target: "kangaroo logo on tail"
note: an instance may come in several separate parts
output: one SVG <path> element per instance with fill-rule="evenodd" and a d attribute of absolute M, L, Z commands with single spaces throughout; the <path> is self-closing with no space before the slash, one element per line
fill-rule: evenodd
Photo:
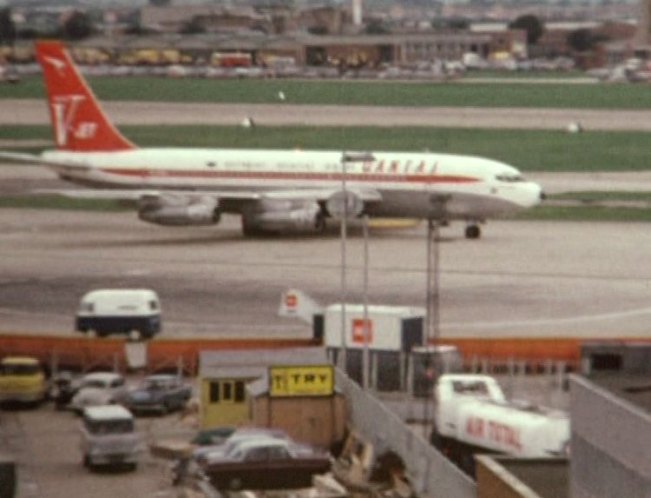
<path fill-rule="evenodd" d="M 116 151 L 132 149 L 136 147 L 118 131 L 103 112 L 95 96 L 83 77 L 78 71 L 66 49 L 58 42 L 38 42 L 36 46 L 37 58 L 43 70 L 51 119 L 57 148 L 63 150 L 90 152 L 95 151 Z"/>

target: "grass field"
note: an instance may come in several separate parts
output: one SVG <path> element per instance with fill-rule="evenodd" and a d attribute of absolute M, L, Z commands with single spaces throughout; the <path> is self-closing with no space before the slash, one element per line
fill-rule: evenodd
<path fill-rule="evenodd" d="M 237 127 L 207 126 L 126 126 L 121 128 L 127 137 L 142 146 L 222 147 L 243 148 L 296 148 L 309 149 L 425 151 L 486 156 L 509 163 L 525 172 L 536 171 L 636 171 L 647 170 L 651 164 L 651 150 L 648 132 L 601 132 L 591 131 L 578 134 L 570 134 L 559 131 L 445 129 L 437 128 L 325 127 L 259 127 L 248 129 Z M 0 139 L 51 139 L 50 126 L 0 126 Z M 35 152 L 33 148 L 24 150 Z"/>
<path fill-rule="evenodd" d="M 523 220 L 573 221 L 604 222 L 651 222 L 651 209 L 642 209 L 618 207 L 590 206 L 556 207 L 542 205 L 522 212 L 516 216 L 516 219 Z"/>
<path fill-rule="evenodd" d="M 571 84 L 477 83 L 469 84 L 412 82 L 323 81 L 275 80 L 233 80 L 171 79 L 151 77 L 89 77 L 89 83 L 100 99 L 177 102 L 277 103 L 279 90 L 286 95 L 288 103 L 297 104 L 363 105 L 384 106 L 522 107 L 600 109 L 651 109 L 651 92 L 647 85 L 609 84 Z M 18 85 L 3 85 L 0 99 L 5 98 L 44 98 L 45 94 L 41 77 L 28 77 Z"/>

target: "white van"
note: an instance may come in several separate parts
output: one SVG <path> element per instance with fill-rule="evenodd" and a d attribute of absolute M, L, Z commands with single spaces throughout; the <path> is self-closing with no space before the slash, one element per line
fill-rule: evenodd
<path fill-rule="evenodd" d="M 159 298 L 154 291 L 147 289 L 101 289 L 89 292 L 82 297 L 76 319 L 76 330 L 83 333 L 93 332 L 101 337 L 115 333 L 139 337 L 150 338 L 161 330 L 161 308 Z"/>
<path fill-rule="evenodd" d="M 130 411 L 119 404 L 86 407 L 83 411 L 80 446 L 84 466 L 91 468 L 100 465 L 125 465 L 134 470 L 137 466 L 139 457 L 144 450 L 144 440 L 143 435 L 136 431 L 134 418 Z"/>

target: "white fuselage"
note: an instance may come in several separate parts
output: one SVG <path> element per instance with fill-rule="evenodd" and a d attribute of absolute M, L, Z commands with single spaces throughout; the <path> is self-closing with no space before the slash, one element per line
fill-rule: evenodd
<path fill-rule="evenodd" d="M 540 185 L 523 180 L 518 170 L 504 163 L 477 157 L 427 153 L 405 153 L 377 152 L 365 160 L 342 162 L 342 153 L 329 151 L 230 149 L 148 148 L 114 152 L 85 152 L 47 151 L 42 154 L 47 161 L 84 166 L 80 168 L 60 166 L 53 167 L 63 178 L 71 182 L 105 188 L 210 191 L 286 191 L 297 191 L 309 189 L 342 189 L 344 184 L 350 190 L 378 192 L 382 201 L 367 205 L 367 213 L 378 216 L 427 218 L 432 209 L 432 196 L 446 196 L 445 212 L 450 219 L 482 220 L 537 205 L 542 197 Z"/>

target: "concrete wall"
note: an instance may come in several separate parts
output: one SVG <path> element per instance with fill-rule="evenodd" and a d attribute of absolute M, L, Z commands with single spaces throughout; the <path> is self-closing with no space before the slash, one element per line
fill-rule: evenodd
<path fill-rule="evenodd" d="M 349 414 L 349 421 L 356 431 L 372 443 L 375 448 L 376 455 L 390 449 L 397 453 L 403 460 L 407 469 L 407 474 L 417 494 L 422 498 L 444 497 L 449 498 L 476 498 L 476 486 L 472 480 L 438 451 L 423 437 L 407 425 L 395 414 L 389 410 L 376 398 L 362 390 L 359 385 L 349 379 L 344 373 L 336 369 L 336 384 L 346 397 Z"/>
<path fill-rule="evenodd" d="M 581 377 L 571 376 L 571 411 L 572 429 L 571 452 L 571 498 L 651 498 L 651 415 L 632 404 L 618 398 L 608 391 Z"/>

